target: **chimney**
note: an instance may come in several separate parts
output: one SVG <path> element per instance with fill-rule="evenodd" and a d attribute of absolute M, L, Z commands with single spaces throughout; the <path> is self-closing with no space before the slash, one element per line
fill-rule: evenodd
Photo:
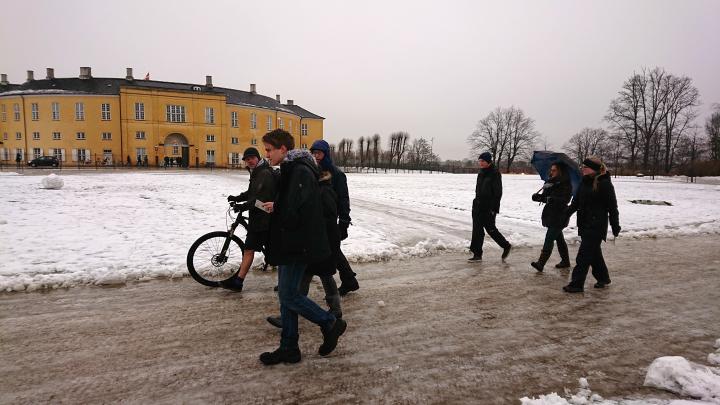
<path fill-rule="evenodd" d="M 54 69 L 52 68 L 46 68 L 46 79 L 51 80 L 55 79 L 54 74 Z"/>
<path fill-rule="evenodd" d="M 287 105 L 294 105 L 294 100 L 292 100 L 288 99 L 287 101 Z"/>
<path fill-rule="evenodd" d="M 0 75 L 0 85 L 8 85 L 9 83 L 7 79 L 7 74 L 3 74 L 5 73 L 1 74 Z"/>
<path fill-rule="evenodd" d="M 213 87 L 212 80 L 212 76 L 208 75 L 206 75 L 206 87 L 211 88 Z"/>
<path fill-rule="evenodd" d="M 126 68 L 126 80 L 128 81 L 132 81 L 134 80 L 133 73 L 133 68 Z"/>
<path fill-rule="evenodd" d="M 281 103 L 281 98 L 279 94 L 277 94 L 276 97 L 276 101 L 279 103 Z"/>
<path fill-rule="evenodd" d="M 90 79 L 92 78 L 91 73 L 91 67 L 80 67 L 80 74 L 79 78 L 82 79 Z"/>
<path fill-rule="evenodd" d="M 34 72 L 32 70 L 28 70 L 27 73 L 27 78 L 26 82 L 30 82 L 34 80 Z"/>
<path fill-rule="evenodd" d="M 256 84 L 250 84 L 250 92 L 253 94 L 257 94 L 256 89 Z"/>

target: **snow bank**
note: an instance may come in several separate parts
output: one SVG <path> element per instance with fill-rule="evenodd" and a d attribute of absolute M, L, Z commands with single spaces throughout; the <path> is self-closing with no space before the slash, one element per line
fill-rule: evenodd
<path fill-rule="evenodd" d="M 41 183 L 43 188 L 48 189 L 61 189 L 64 185 L 64 180 L 60 177 L 53 173 L 42 179 Z"/>
<path fill-rule="evenodd" d="M 720 369 L 705 366 L 693 363 L 682 357 L 676 356 L 668 356 L 655 359 L 648 369 L 644 385 L 667 390 L 683 396 L 687 396 L 713 402 L 720 404 Z"/>

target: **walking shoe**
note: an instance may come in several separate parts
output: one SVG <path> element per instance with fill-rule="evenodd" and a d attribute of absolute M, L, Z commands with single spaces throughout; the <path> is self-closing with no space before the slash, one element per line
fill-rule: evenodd
<path fill-rule="evenodd" d="M 271 325 L 281 329 L 282 327 L 282 320 L 280 316 L 276 317 L 274 317 L 268 316 L 266 319 L 267 322 L 271 324 Z"/>
<path fill-rule="evenodd" d="M 512 248 L 512 245 L 508 245 L 507 247 L 503 249 L 503 252 L 501 258 L 504 263 L 505 260 L 509 255 Z"/>
<path fill-rule="evenodd" d="M 468 262 L 481 262 L 482 260 L 482 255 L 479 255 L 475 254 L 470 258 L 469 257 Z"/>
<path fill-rule="evenodd" d="M 602 289 L 605 288 L 606 285 L 610 284 L 610 281 L 606 282 L 598 282 L 594 284 L 594 288 L 598 289 Z"/>
<path fill-rule="evenodd" d="M 584 292 L 584 289 L 579 287 L 576 287 L 569 285 L 563 287 L 563 291 L 564 291 L 568 293 L 580 293 Z"/>
<path fill-rule="evenodd" d="M 243 287 L 243 279 L 236 277 L 229 278 L 231 279 L 220 281 L 220 285 L 222 288 L 237 292 L 241 292 Z"/>
<path fill-rule="evenodd" d="M 260 361 L 265 365 L 273 365 L 281 363 L 297 363 L 301 361 L 301 353 L 299 348 L 294 348 L 288 349 L 280 347 L 276 350 L 272 352 L 265 352 L 260 355 Z"/>
<path fill-rule="evenodd" d="M 571 267 L 571 265 L 569 261 L 563 260 L 554 266 L 556 267 L 554 268 L 562 269 Z"/>
<path fill-rule="evenodd" d="M 359 289 L 359 285 L 356 279 L 354 278 L 351 280 L 349 280 L 342 283 L 342 284 L 338 289 L 339 295 L 344 296 L 350 292 L 355 291 Z"/>
<path fill-rule="evenodd" d="M 318 352 L 321 356 L 325 356 L 329 354 L 334 350 L 337 345 L 338 340 L 341 335 L 345 332 L 347 325 L 346 321 L 340 319 L 336 319 L 331 327 L 326 330 L 322 329 L 323 339 L 323 343 L 319 348 Z"/>

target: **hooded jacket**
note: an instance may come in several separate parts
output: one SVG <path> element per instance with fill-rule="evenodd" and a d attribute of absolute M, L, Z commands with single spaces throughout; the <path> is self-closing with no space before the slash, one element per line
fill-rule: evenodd
<path fill-rule="evenodd" d="M 493 164 L 487 168 L 481 169 L 478 174 L 476 184 L 476 195 L 473 204 L 473 211 L 480 212 L 492 211 L 499 214 L 500 202 L 502 195 L 502 187 L 501 174 Z"/>
<path fill-rule="evenodd" d="M 337 197 L 337 211 L 339 222 L 347 224 L 351 223 L 350 210 L 350 205 L 346 174 L 334 165 L 331 157 L 329 144 L 323 140 L 317 140 L 312 145 L 310 150 L 318 150 L 324 152 L 324 157 L 319 163 L 322 170 L 330 172 L 332 177 L 332 186 Z"/>
<path fill-rule="evenodd" d="M 306 150 L 295 149 L 288 152 L 286 159 L 280 164 L 280 175 L 277 185 L 277 193 L 274 203 L 274 209 L 271 216 L 269 242 L 266 251 L 267 262 L 274 265 L 287 264 L 308 264 L 325 259 L 330 253 L 325 227 L 318 182 L 319 172 L 312 155 Z"/>
<path fill-rule="evenodd" d="M 608 220 L 614 229 L 619 229 L 619 215 L 614 187 L 611 181 L 609 171 L 607 173 L 597 176 L 597 191 L 592 188 L 596 177 L 584 176 L 581 184 L 571 204 L 568 208 L 567 218 L 577 211 L 577 222 L 578 232 L 581 237 L 599 237 L 606 241 L 608 226 Z"/>

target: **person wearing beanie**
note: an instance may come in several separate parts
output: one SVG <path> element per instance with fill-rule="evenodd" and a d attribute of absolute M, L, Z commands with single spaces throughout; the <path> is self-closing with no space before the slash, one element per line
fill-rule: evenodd
<path fill-rule="evenodd" d="M 331 157 L 329 144 L 324 140 L 317 140 L 312 145 L 310 150 L 319 166 L 322 171 L 326 171 L 330 173 L 332 178 L 332 185 L 337 197 L 338 226 L 341 240 L 345 240 L 348 236 L 348 228 L 351 223 L 349 195 L 346 176 L 333 162 Z M 342 297 L 352 291 L 359 290 L 359 285 L 356 276 L 342 251 L 339 251 L 337 258 L 337 268 L 341 282 L 341 286 L 337 289 Z"/>
<path fill-rule="evenodd" d="M 236 203 L 233 208 L 235 212 L 241 212 L 249 210 L 248 223 L 248 228 L 243 255 L 239 271 L 236 277 L 220 282 L 221 287 L 238 292 L 242 290 L 245 278 L 253 262 L 255 251 L 262 251 L 268 239 L 270 215 L 254 205 L 257 200 L 263 202 L 272 201 L 275 195 L 276 185 L 276 174 L 267 160 L 261 158 L 257 148 L 249 147 L 244 152 L 242 158 L 250 175 L 248 190 L 236 196 L 228 195 L 228 202 Z"/>
<path fill-rule="evenodd" d="M 499 212 L 502 193 L 502 186 L 501 175 L 494 165 L 491 152 L 484 152 L 479 155 L 478 161 L 479 169 L 476 184 L 476 195 L 473 201 L 472 214 L 473 221 L 472 238 L 470 248 L 473 255 L 468 261 L 473 262 L 478 262 L 482 261 L 485 230 L 503 250 L 501 257 L 503 263 L 511 251 L 511 245 L 498 230 L 495 224 L 496 216 Z"/>
<path fill-rule="evenodd" d="M 600 158 L 592 156 L 584 160 L 582 170 L 583 177 L 580 186 L 567 211 L 567 218 L 577 211 L 577 227 L 581 242 L 576 258 L 576 265 L 573 270 L 570 283 L 562 289 L 567 293 L 580 293 L 584 291 L 584 286 L 588 270 L 592 266 L 592 274 L 596 280 L 594 288 L 604 288 L 611 283 L 607 266 L 604 260 L 601 247 L 602 241 L 606 240 L 609 221 L 613 236 L 617 237 L 621 231 L 615 191 L 610 178 L 610 174 Z"/>

